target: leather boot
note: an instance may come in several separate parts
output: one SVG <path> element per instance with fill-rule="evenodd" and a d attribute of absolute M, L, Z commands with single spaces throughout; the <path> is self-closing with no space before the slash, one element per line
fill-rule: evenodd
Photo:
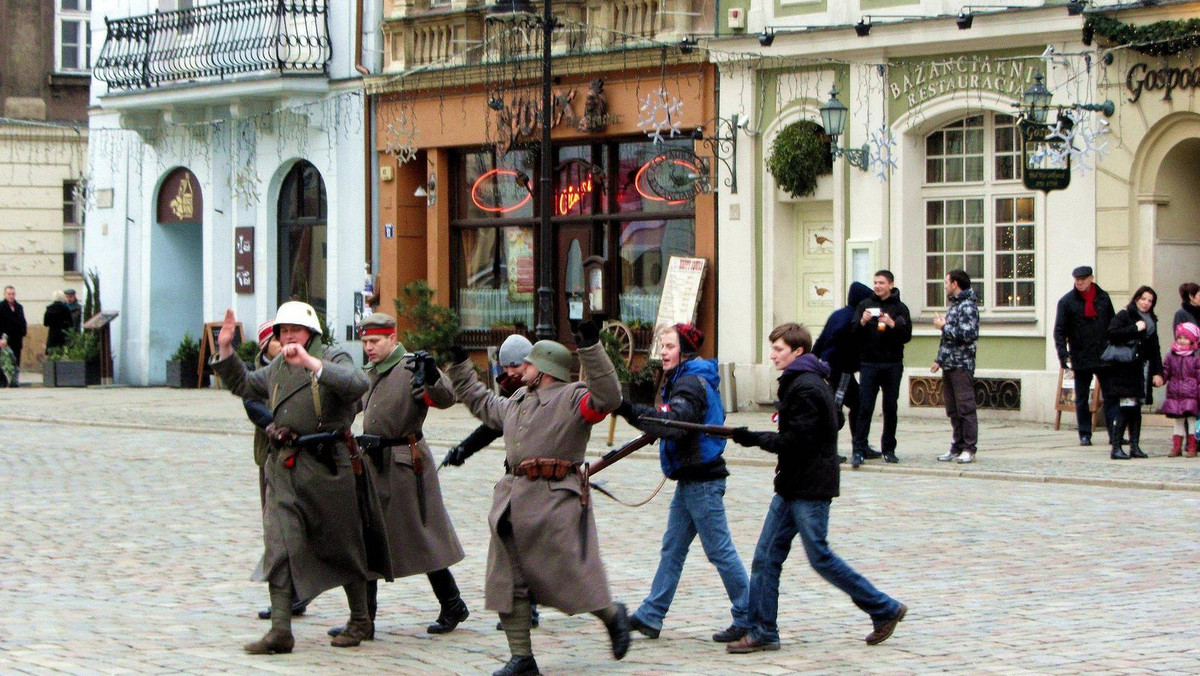
<path fill-rule="evenodd" d="M 462 599 L 458 598 L 448 606 L 443 606 L 440 614 L 433 624 L 430 624 L 427 628 L 427 632 L 431 634 L 443 634 L 451 632 L 462 622 L 469 617 L 470 613 L 468 607 Z"/>
<path fill-rule="evenodd" d="M 1197 456 L 1197 439 L 1193 434 L 1188 434 L 1186 442 L 1186 457 L 1193 458 Z"/>
<path fill-rule="evenodd" d="M 1136 411 L 1128 420 L 1129 440 L 1129 456 L 1132 458 L 1139 458 L 1144 459 L 1150 457 L 1140 449 L 1140 436 L 1142 421 L 1140 411 Z"/>
<path fill-rule="evenodd" d="M 374 623 L 369 619 L 351 619 L 342 629 L 338 634 L 331 639 L 331 645 L 335 647 L 351 647 L 358 646 L 364 640 L 372 640 L 374 637 Z"/>
<path fill-rule="evenodd" d="M 492 676 L 539 676 L 540 674 L 535 659 L 531 654 L 527 656 L 514 656 L 500 669 L 493 672 Z"/>
<path fill-rule="evenodd" d="M 1122 449 L 1122 441 L 1126 428 L 1126 421 L 1123 409 L 1119 409 L 1113 425 L 1110 431 L 1110 440 L 1111 446 L 1110 459 L 1118 460 L 1130 458 Z"/>
<path fill-rule="evenodd" d="M 294 647 L 295 640 L 291 631 L 272 628 L 261 638 L 254 642 L 244 645 L 245 652 L 251 654 L 264 654 L 291 653 Z"/>
<path fill-rule="evenodd" d="M 621 660 L 627 652 L 631 641 L 630 631 L 631 627 L 626 608 L 623 603 L 615 603 L 615 612 L 613 617 L 605 624 L 609 634 L 614 659 Z"/>
<path fill-rule="evenodd" d="M 1130 459 L 1130 456 L 1123 451 L 1121 446 L 1118 442 L 1112 445 L 1110 455 L 1110 459 L 1117 460 L 1126 459 Z"/>
<path fill-rule="evenodd" d="M 1182 454 L 1182 449 L 1183 439 L 1182 435 L 1173 435 L 1172 440 L 1172 448 L 1167 457 L 1180 457 Z"/>

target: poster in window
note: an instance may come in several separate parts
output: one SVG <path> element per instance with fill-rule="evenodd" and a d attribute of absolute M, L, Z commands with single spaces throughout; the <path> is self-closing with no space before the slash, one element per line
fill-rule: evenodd
<path fill-rule="evenodd" d="M 533 300 L 534 284 L 534 267 L 532 237 L 532 228 L 509 227 L 505 229 L 506 262 L 508 267 L 507 278 L 509 300 L 513 302 L 529 302 Z"/>

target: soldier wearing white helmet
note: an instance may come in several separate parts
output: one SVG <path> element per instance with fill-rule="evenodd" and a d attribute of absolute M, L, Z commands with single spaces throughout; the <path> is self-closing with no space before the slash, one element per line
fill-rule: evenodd
<path fill-rule="evenodd" d="M 347 630 L 330 642 L 336 647 L 355 646 L 374 632 L 367 606 L 366 580 L 392 577 L 385 536 L 364 524 L 381 524 L 381 511 L 367 471 L 356 454 L 351 455 L 349 429 L 356 414 L 357 402 L 368 389 L 369 381 L 344 350 L 323 344 L 316 310 L 306 303 L 291 301 L 279 307 L 273 330 L 283 346 L 280 355 L 264 368 L 249 372 L 233 350 L 235 314 L 228 309 L 218 339 L 218 359 L 212 366 L 234 395 L 265 398 L 274 418 L 267 430 L 272 445 L 264 464 L 267 486 L 263 517 L 265 550 L 257 578 L 268 582 L 271 600 L 271 629 L 259 640 L 244 646 L 252 654 L 291 653 L 295 642 L 290 628 L 293 599 L 309 599 L 328 589 L 343 586 L 351 612 Z M 360 491 L 370 514 L 366 520 L 360 512 Z"/>

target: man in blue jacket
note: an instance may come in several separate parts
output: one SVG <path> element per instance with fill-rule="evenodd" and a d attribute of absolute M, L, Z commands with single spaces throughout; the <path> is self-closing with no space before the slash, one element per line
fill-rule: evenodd
<path fill-rule="evenodd" d="M 812 353 L 831 367 L 828 382 L 835 393 L 835 401 L 840 395 L 840 404 L 848 408 L 848 422 L 853 442 L 853 448 L 860 449 L 863 459 L 881 458 L 881 453 L 869 447 L 868 440 L 858 438 L 858 421 L 860 389 L 854 374 L 860 370 L 861 355 L 857 345 L 854 331 L 858 318 L 856 307 L 872 294 L 872 289 L 864 284 L 856 281 L 850 285 L 847 295 L 847 305 L 831 313 L 813 347 Z"/>
<path fill-rule="evenodd" d="M 869 645 L 876 645 L 888 639 L 907 612 L 907 607 L 876 588 L 831 550 L 826 540 L 831 500 L 839 495 L 840 470 L 836 452 L 838 425 L 834 396 L 827 383 L 828 367 L 809 352 L 812 344 L 809 331 L 797 323 L 786 323 L 772 330 L 770 360 L 780 372 L 778 398 L 778 432 L 754 432 L 739 427 L 731 438 L 740 445 L 762 448 L 778 456 L 774 485 L 776 494 L 769 507 L 754 556 L 749 598 L 750 632 L 725 648 L 731 654 L 780 649 L 777 618 L 780 572 L 798 534 L 810 564 L 820 576 L 850 596 L 854 604 L 872 617 L 873 631 L 864 638 Z"/>
<path fill-rule="evenodd" d="M 697 432 L 668 427 L 642 417 L 718 425 L 723 424 L 726 415 L 718 391 L 719 377 L 715 360 L 698 358 L 697 353 L 704 340 L 703 332 L 691 325 L 680 323 L 663 333 L 660 351 L 664 369 L 660 408 L 623 401 L 616 411 L 634 426 L 660 439 L 660 461 L 663 474 L 677 483 L 662 541 L 661 558 L 648 595 L 639 608 L 630 618 L 631 627 L 651 639 L 658 637 L 677 588 L 690 545 L 698 534 L 709 561 L 717 568 L 732 605 L 733 622 L 728 628 L 712 635 L 714 641 L 728 643 L 746 636 L 748 577 L 731 538 L 723 502 L 728 472 L 722 456 L 726 440 Z"/>

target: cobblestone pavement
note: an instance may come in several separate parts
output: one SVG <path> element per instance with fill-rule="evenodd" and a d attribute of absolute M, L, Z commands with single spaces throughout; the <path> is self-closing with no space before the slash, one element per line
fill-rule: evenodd
<path fill-rule="evenodd" d="M 798 547 L 785 567 L 780 616 L 782 651 L 731 657 L 707 637 L 731 621 L 719 578 L 696 545 L 660 640 L 637 638 L 624 662 L 611 661 L 606 635 L 596 619 L 546 610 L 533 639 L 540 666 L 546 674 L 1031 673 L 1196 673 L 1200 660 L 1195 613 L 1195 566 L 1200 550 L 1192 520 L 1200 505 L 1194 475 L 1163 458 L 1118 465 L 1171 484 L 1158 491 L 1104 485 L 1107 462 L 1089 460 L 1100 452 L 1074 450 L 1071 433 L 1009 426 L 1022 439 L 1060 442 L 1030 451 L 992 444 L 971 471 L 1029 464 L 1022 454 L 1056 457 L 1044 467 L 1096 465 L 1090 485 L 1039 484 L 1047 475 L 1019 481 L 967 480 L 941 475 L 922 457 L 941 449 L 944 421 L 903 420 L 901 466 L 843 473 L 842 496 L 834 502 L 829 541 L 848 562 L 912 608 L 893 638 L 879 647 L 864 645 L 869 619 L 808 568 Z M 28 390 L 0 401 L 0 636 L 0 673 L 325 673 L 488 674 L 507 658 L 505 640 L 481 602 L 491 487 L 499 473 L 500 452 L 492 449 L 441 473 L 448 503 L 468 557 L 453 569 L 473 614 L 454 634 L 435 638 L 423 632 L 438 610 L 424 578 L 409 578 L 381 587 L 378 640 L 356 649 L 331 648 L 323 630 L 346 619 L 345 598 L 336 590 L 319 597 L 296 623 L 297 652 L 283 656 L 247 656 L 239 647 L 267 629 L 252 613 L 266 603 L 265 587 L 247 580 L 261 548 L 255 469 L 239 402 L 226 393 L 91 389 L 69 393 Z M 596 498 L 601 544 L 615 596 L 634 607 L 648 590 L 672 488 L 638 510 Z M 771 492 L 769 465 L 748 460 L 733 463 L 726 504 L 738 551 L 748 565 Z M 625 499 L 645 497 L 660 477 L 654 455 L 643 451 L 600 477 Z M 439 412 L 430 425 L 432 439 L 454 438 L 471 428 L 470 420 Z M 71 417 L 71 425 L 19 420 L 46 415 Z M 208 420 L 224 432 L 187 431 Z"/>

